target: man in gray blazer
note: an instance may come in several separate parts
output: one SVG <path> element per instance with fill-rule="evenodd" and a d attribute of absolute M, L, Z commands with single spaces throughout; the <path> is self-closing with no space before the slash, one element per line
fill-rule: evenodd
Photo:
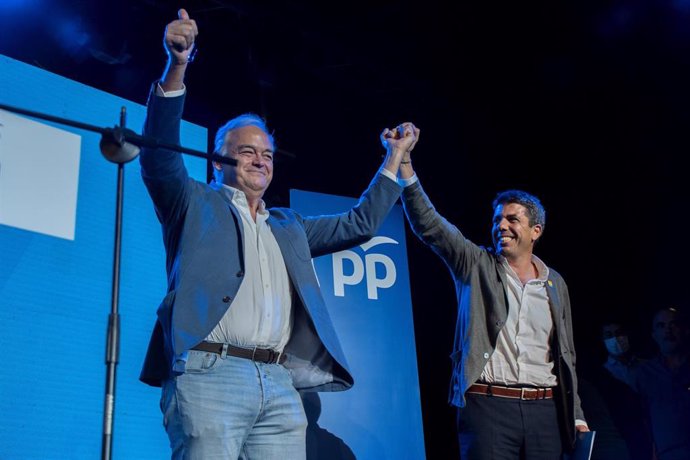
<path fill-rule="evenodd" d="M 237 166 L 213 163 L 215 181 L 208 185 L 189 178 L 179 153 L 162 149 L 141 151 L 142 176 L 162 226 L 167 258 L 168 292 L 161 304 L 141 376 L 142 381 L 163 387 L 161 405 L 174 459 L 233 459 L 288 460 L 305 458 L 305 433 L 307 421 L 297 389 L 305 391 L 337 391 L 349 389 L 354 382 L 332 324 L 313 269 L 311 258 L 361 244 L 373 236 L 402 191 L 395 178 L 402 156 L 414 140 L 415 130 L 408 126 L 383 132 L 387 152 L 382 166 L 358 202 L 349 212 L 331 216 L 304 217 L 290 209 L 266 209 L 262 198 L 273 176 L 274 141 L 262 119 L 249 113 L 229 121 L 216 135 L 216 151 L 237 161 Z M 185 10 L 179 10 L 179 18 L 167 25 L 164 42 L 169 57 L 164 76 L 151 90 L 144 133 L 169 143 L 178 143 L 180 122 L 186 90 L 183 81 L 198 29 Z"/>
<path fill-rule="evenodd" d="M 453 372 L 449 398 L 451 404 L 458 407 L 458 431 L 462 460 L 504 459 L 555 460 L 573 447 L 576 431 L 588 431 L 581 408 L 576 386 L 575 355 L 568 290 L 562 277 L 533 254 L 533 247 L 542 234 L 545 223 L 545 211 L 537 198 L 522 191 L 511 190 L 499 194 L 493 204 L 494 212 L 492 227 L 493 249 L 478 246 L 467 240 L 459 230 L 436 212 L 417 179 L 408 151 L 401 163 L 399 177 L 404 186 L 403 203 L 407 217 L 415 234 L 445 261 L 454 279 L 459 304 L 454 347 L 452 354 Z"/>

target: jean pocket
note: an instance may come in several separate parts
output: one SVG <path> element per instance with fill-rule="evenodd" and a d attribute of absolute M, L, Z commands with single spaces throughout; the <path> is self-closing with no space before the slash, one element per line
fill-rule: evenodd
<path fill-rule="evenodd" d="M 220 358 L 218 354 L 215 353 L 193 350 L 188 351 L 187 361 L 185 367 L 185 373 L 192 373 L 197 374 L 206 373 L 212 370 L 217 364 Z"/>

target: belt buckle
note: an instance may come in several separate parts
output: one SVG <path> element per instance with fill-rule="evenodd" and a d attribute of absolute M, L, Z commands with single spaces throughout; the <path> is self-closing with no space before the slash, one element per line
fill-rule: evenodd
<path fill-rule="evenodd" d="M 539 393 L 540 389 L 536 388 L 533 388 L 521 387 L 520 399 L 523 400 L 535 400 L 539 399 Z M 525 394 L 531 395 L 530 391 L 535 391 L 534 396 L 529 398 L 525 397 Z M 527 389 L 527 394 L 526 392 Z"/>
<path fill-rule="evenodd" d="M 277 359 L 279 358 L 279 354 L 274 350 L 270 348 L 265 349 L 260 349 L 258 350 L 265 351 L 268 355 L 266 358 L 259 361 L 268 364 L 272 364 L 277 363 Z M 255 346 L 252 352 L 252 360 L 256 362 L 256 357 L 257 347 Z"/>
<path fill-rule="evenodd" d="M 272 349 L 267 349 L 268 355 L 267 362 L 268 364 L 272 364 L 275 363 L 275 358 L 276 354 L 274 350 Z"/>

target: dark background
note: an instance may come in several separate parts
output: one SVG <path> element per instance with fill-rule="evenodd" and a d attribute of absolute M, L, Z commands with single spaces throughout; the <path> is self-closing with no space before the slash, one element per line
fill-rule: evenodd
<path fill-rule="evenodd" d="M 499 189 L 521 188 L 540 196 L 547 210 L 547 227 L 536 253 L 564 276 L 570 287 L 580 373 L 597 366 L 605 359 L 598 328 L 602 318 L 616 315 L 632 324 L 634 345 L 643 353 L 652 353 L 649 337 L 650 312 L 656 307 L 686 304 L 689 225 L 685 157 L 689 146 L 690 0 L 548 1 L 522 2 L 353 1 L 347 2 L 191 0 L 183 4 L 151 0 L 95 1 L 3 0 L 0 9 L 0 53 L 139 103 L 145 103 L 150 83 L 160 76 L 166 58 L 162 46 L 163 29 L 183 5 L 199 25 L 198 57 L 188 70 L 186 119 L 214 130 L 227 119 L 248 110 L 264 115 L 275 134 L 280 153 L 267 203 L 285 206 L 290 188 L 357 197 L 366 186 L 381 162 L 380 131 L 411 120 L 423 131 L 413 156 L 416 170 L 437 209 L 478 244 L 490 244 L 491 201 Z M 453 411 L 446 401 L 455 318 L 455 297 L 450 277 L 441 261 L 407 232 L 426 450 L 429 459 L 457 457 Z"/>

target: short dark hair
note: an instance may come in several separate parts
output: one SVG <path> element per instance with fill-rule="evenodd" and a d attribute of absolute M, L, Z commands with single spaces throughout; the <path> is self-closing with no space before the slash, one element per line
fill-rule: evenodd
<path fill-rule="evenodd" d="M 615 325 L 619 326 L 623 333 L 629 335 L 631 331 L 629 325 L 625 322 L 621 320 L 609 319 L 611 320 L 604 320 L 600 321 L 599 333 L 604 339 L 605 337 L 603 335 L 605 327 Z"/>
<path fill-rule="evenodd" d="M 688 317 L 688 312 L 684 308 L 675 306 L 668 306 L 664 307 L 659 307 L 653 310 L 652 319 L 652 325 L 657 317 L 661 312 L 670 312 L 674 314 L 675 320 L 682 324 L 684 326 L 690 326 L 690 321 Z"/>
<path fill-rule="evenodd" d="M 530 226 L 541 225 L 543 231 L 545 224 L 545 219 L 546 215 L 545 210 L 539 199 L 533 195 L 521 190 L 512 189 L 504 191 L 498 193 L 492 204 L 495 213 L 495 211 L 498 206 L 512 203 L 520 204 L 526 208 Z"/>

